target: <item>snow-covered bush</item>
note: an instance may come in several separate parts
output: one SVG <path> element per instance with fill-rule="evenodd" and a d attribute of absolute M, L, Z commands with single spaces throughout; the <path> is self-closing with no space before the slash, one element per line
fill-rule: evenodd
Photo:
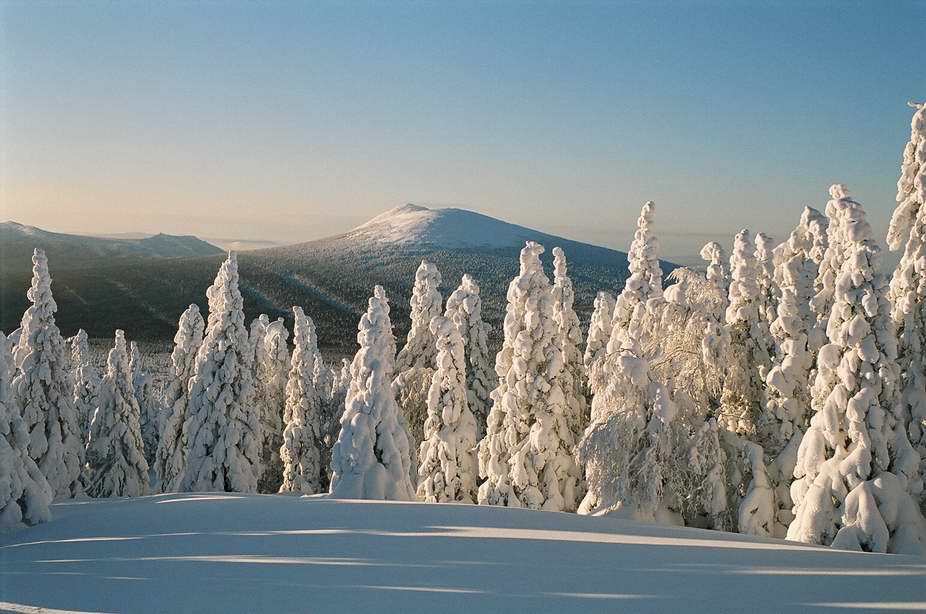
<path fill-rule="evenodd" d="M 71 338 L 70 351 L 72 374 L 71 380 L 72 388 L 72 397 L 78 416 L 82 441 L 86 441 L 89 434 L 89 425 L 94 412 L 98 406 L 98 394 L 100 382 L 100 375 L 92 361 L 86 332 L 81 328 L 76 335 Z"/>
<path fill-rule="evenodd" d="M 278 492 L 290 492 L 306 494 L 314 494 L 321 491 L 326 473 L 321 463 L 321 450 L 325 447 L 319 394 L 315 387 L 316 363 L 320 356 L 318 350 L 314 323 L 303 311 L 301 307 L 295 306 L 293 310 L 295 319 L 293 333 L 294 349 L 286 389 L 283 441 L 279 454 L 282 459 L 282 484 Z"/>
<path fill-rule="evenodd" d="M 118 329 L 115 334 L 115 344 L 108 357 L 106 373 L 101 383 L 99 395 L 100 404 L 92 419 L 86 457 L 89 471 L 86 490 L 87 494 L 93 497 L 134 497 L 148 494 L 148 465 L 145 459 L 140 420 L 141 411 L 134 391 L 132 374 L 123 331 Z"/>
<path fill-rule="evenodd" d="M 243 301 L 238 285 L 237 259 L 233 252 L 222 265 L 213 284 L 207 291 L 209 313 L 206 335 L 196 357 L 189 395 L 188 414 L 184 429 L 188 444 L 180 487 L 181 491 L 212 491 L 255 492 L 261 471 L 260 456 L 261 444 L 259 414 L 250 403 L 252 396 L 252 365 L 249 361 L 250 348 L 243 310 Z"/>
<path fill-rule="evenodd" d="M 606 291 L 599 291 L 594 302 L 594 310 L 591 317 L 583 360 L 588 384 L 589 391 L 602 389 L 605 385 L 604 361 L 607 355 L 607 346 L 613 327 L 612 321 L 615 303 L 613 296 Z"/>
<path fill-rule="evenodd" d="M 468 406 L 464 344 L 459 326 L 446 317 L 438 316 L 431 321 L 431 330 L 437 341 L 436 369 L 433 375 L 428 397 L 428 417 L 424 426 L 424 439 L 420 447 L 417 494 L 419 499 L 428 502 L 454 502 L 475 503 L 477 472 L 475 453 L 476 439 L 476 421 Z"/>
<path fill-rule="evenodd" d="M 897 250 L 904 246 L 903 256 L 890 281 L 890 298 L 892 305 L 892 318 L 896 325 L 898 337 L 898 363 L 901 370 L 903 413 L 911 443 L 921 458 L 919 479 L 910 489 L 926 504 L 926 492 L 920 484 L 926 472 L 926 353 L 926 115 L 926 104 L 911 105 L 916 109 L 911 123 L 911 137 L 904 150 L 896 200 L 898 204 L 892 217 L 887 239 L 890 250 Z"/>
<path fill-rule="evenodd" d="M 565 394 L 561 387 L 560 371 L 564 368 L 562 354 L 557 343 L 550 284 L 539 261 L 544 247 L 528 241 L 520 256 L 520 273 L 510 282 L 504 328 L 504 343 L 496 359 L 496 370 L 500 383 L 491 396 L 493 403 L 488 419 L 486 436 L 480 444 L 478 454 L 480 476 L 486 479 L 479 489 L 479 503 L 559 511 L 575 510 L 579 472 L 573 457 L 574 439 L 567 420 Z"/>
<path fill-rule="evenodd" d="M 382 287 L 376 286 L 373 297 L 369 299 L 367 311 L 360 320 L 357 339 L 360 347 L 351 365 L 351 383 L 347 394 L 345 410 L 340 420 L 341 429 L 331 454 L 332 472 L 330 491 L 335 498 L 409 500 L 415 499 L 415 490 L 411 481 L 411 452 L 409 448 L 409 436 L 391 388 L 395 364 L 395 343 L 389 313 L 389 305 Z"/>
<path fill-rule="evenodd" d="M 820 349 L 812 395 L 814 415 L 800 445 L 791 491 L 795 516 L 787 533 L 788 539 L 884 552 L 926 552 L 926 533 L 920 513 L 910 513 L 912 501 L 906 489 L 917 479 L 919 457 L 910 445 L 904 429 L 896 341 L 884 277 L 878 272 L 880 255 L 861 205 L 850 198 L 842 185 L 831 187 L 831 226 L 838 220 L 845 260 L 833 283 L 833 303 L 827 326 L 828 343 Z"/>
<path fill-rule="evenodd" d="M 436 353 L 436 343 L 429 327 L 431 319 L 441 314 L 443 300 L 439 290 L 441 276 L 436 266 L 424 259 L 417 269 L 410 302 L 411 312 L 411 324 L 406 343 L 397 356 L 395 362 L 396 377 L 393 386 L 393 392 L 408 425 L 412 441 L 413 449 L 417 449 L 423 437 L 423 427 L 427 414 L 427 399 Z"/>
<path fill-rule="evenodd" d="M 13 373 L 13 359 L 10 340 L 0 331 L 0 436 L 0 503 L 0 528 L 7 529 L 22 524 L 33 525 L 51 519 L 49 507 L 54 493 L 43 474 L 28 453 L 29 433 L 13 401 L 10 387 Z"/>
<path fill-rule="evenodd" d="M 481 439 L 485 432 L 491 392 L 498 384 L 488 346 L 488 337 L 491 327 L 482 320 L 480 288 L 469 274 L 463 275 L 460 286 L 447 298 L 445 314 L 459 329 L 465 345 L 467 390 L 469 407 L 475 417 L 477 428 L 477 440 Z"/>
<path fill-rule="evenodd" d="M 280 455 L 280 449 L 283 443 L 283 419 L 287 382 L 290 369 L 290 358 L 287 343 L 289 334 L 281 318 L 267 326 L 263 341 L 263 351 L 258 353 L 261 361 L 256 367 L 260 383 L 260 410 L 262 446 L 261 460 L 263 470 L 258 483 L 258 491 L 264 493 L 277 493 L 283 481 L 283 467 Z"/>
<path fill-rule="evenodd" d="M 155 390 L 153 379 L 151 375 L 145 368 L 142 355 L 136 342 L 131 341 L 128 356 L 128 367 L 132 378 L 134 394 L 140 409 L 140 423 L 145 457 L 149 465 L 154 463 L 159 442 L 159 429 L 162 418 L 159 396 Z"/>
<path fill-rule="evenodd" d="M 29 433 L 29 453 L 47 479 L 56 497 L 73 497 L 81 493 L 80 475 L 84 457 L 84 444 L 81 434 L 79 417 L 73 403 L 65 344 L 53 317 L 57 307 L 53 297 L 46 256 L 43 250 L 36 249 L 33 256 L 33 279 L 27 296 L 32 303 L 23 316 L 21 334 L 14 358 L 18 370 L 12 382 L 13 402 L 21 414 Z"/>
<path fill-rule="evenodd" d="M 573 441 L 578 441 L 588 424 L 589 418 L 587 402 L 585 396 L 585 376 L 582 350 L 582 334 L 579 319 L 574 309 L 575 295 L 572 282 L 568 275 L 565 254 L 561 248 L 553 248 L 554 261 L 554 282 L 552 287 L 553 301 L 553 317 L 556 330 L 556 340 L 563 359 L 563 369 L 559 376 L 566 403 L 566 419 L 573 434 Z"/>
<path fill-rule="evenodd" d="M 187 438 L 183 429 L 188 415 L 189 385 L 194 369 L 196 355 L 202 343 L 205 325 L 197 305 L 191 304 L 180 317 L 177 332 L 174 337 L 174 348 L 171 355 L 170 377 L 162 402 L 165 408 L 156 460 L 156 471 L 160 481 L 160 492 L 173 492 L 179 488 L 178 482 L 184 467 Z"/>

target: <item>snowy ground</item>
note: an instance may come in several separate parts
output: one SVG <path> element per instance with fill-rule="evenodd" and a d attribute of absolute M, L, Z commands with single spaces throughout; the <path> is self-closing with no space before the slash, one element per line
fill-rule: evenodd
<path fill-rule="evenodd" d="M 384 612 L 577 611 L 777 613 L 787 611 L 853 611 L 926 610 L 926 559 L 843 552 L 722 533 L 639 524 L 622 520 L 476 506 L 381 503 L 278 496 L 182 494 L 123 500 L 73 502 L 55 505 L 52 523 L 0 535 L 0 610 L 18 612 Z"/>

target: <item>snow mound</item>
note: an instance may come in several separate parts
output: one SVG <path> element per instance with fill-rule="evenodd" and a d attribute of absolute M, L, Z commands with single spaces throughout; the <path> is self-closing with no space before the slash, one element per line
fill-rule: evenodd
<path fill-rule="evenodd" d="M 406 245 L 411 244 L 429 244 L 436 247 L 451 248 L 482 247 L 498 248 L 509 247 L 521 247 L 527 240 L 548 242 L 552 245 L 564 239 L 467 210 L 455 208 L 432 209 L 414 204 L 407 204 L 382 213 L 348 233 L 346 237 L 365 242 Z"/>
<path fill-rule="evenodd" d="M 855 553 L 718 532 L 640 524 L 624 520 L 483 506 L 334 500 L 323 497 L 184 493 L 126 499 L 74 501 L 53 505 L 53 522 L 0 535 L 0 610 L 18 612 L 442 612 L 595 612 L 599 611 L 748 613 L 753 614 L 842 609 L 851 606 L 853 611 L 915 610 L 926 608 L 926 559 Z"/>

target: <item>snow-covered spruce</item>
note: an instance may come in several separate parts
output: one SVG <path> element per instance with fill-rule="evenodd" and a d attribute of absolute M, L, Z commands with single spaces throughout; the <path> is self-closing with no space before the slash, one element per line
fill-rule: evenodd
<path fill-rule="evenodd" d="M 140 421 L 140 408 L 134 391 L 132 374 L 123 331 L 118 329 L 115 334 L 115 344 L 108 356 L 106 373 L 101 383 L 99 397 L 101 403 L 92 420 L 86 456 L 89 471 L 86 490 L 87 494 L 93 497 L 134 497 L 148 494 L 148 465 L 145 459 Z"/>
<path fill-rule="evenodd" d="M 161 492 L 174 492 L 180 487 L 178 482 L 184 467 L 187 439 L 183 429 L 188 415 L 189 385 L 194 369 L 196 355 L 202 343 L 205 325 L 197 305 L 191 304 L 180 317 L 177 332 L 174 337 L 174 347 L 171 355 L 170 378 L 162 401 L 164 408 L 164 416 L 155 465 L 160 482 L 159 488 Z"/>
<path fill-rule="evenodd" d="M 572 282 L 568 275 L 566 258 L 562 249 L 556 246 L 553 250 L 554 260 L 554 282 L 552 287 L 553 301 L 553 314 L 557 341 L 563 360 L 563 369 L 559 376 L 566 403 L 565 413 L 567 422 L 573 434 L 573 441 L 578 442 L 589 423 L 589 411 L 585 395 L 585 376 L 582 350 L 582 334 L 579 319 L 574 308 L 575 295 Z"/>
<path fill-rule="evenodd" d="M 13 402 L 20 411 L 29 433 L 29 453 L 45 476 L 57 498 L 77 496 L 82 491 L 79 478 L 84 459 L 84 443 L 81 436 L 80 421 L 73 403 L 65 344 L 53 317 L 57 307 L 52 294 L 47 262 L 44 251 L 36 248 L 33 257 L 33 279 L 27 295 L 32 304 L 23 315 L 21 334 L 14 358 L 17 371 L 12 382 Z"/>
<path fill-rule="evenodd" d="M 134 392 L 140 409 L 140 419 L 142 438 L 144 445 L 144 455 L 149 465 L 154 464 L 159 443 L 160 424 L 162 417 L 159 395 L 155 390 L 153 379 L 145 368 L 142 355 L 136 342 L 132 341 L 130 345 L 128 364 L 132 379 Z"/>
<path fill-rule="evenodd" d="M 258 491 L 264 493 L 277 493 L 283 481 L 283 468 L 280 452 L 283 441 L 283 418 L 288 377 L 290 370 L 290 358 L 287 343 L 289 335 L 282 318 L 268 325 L 263 343 L 264 349 L 261 355 L 262 359 L 256 370 L 261 383 L 262 397 L 261 409 L 262 465 L 263 470 L 258 483 Z"/>
<path fill-rule="evenodd" d="M 830 206 L 839 222 L 846 258 L 834 282 L 833 304 L 827 327 L 828 343 L 819 350 L 816 376 L 812 390 L 813 419 L 800 444 L 791 492 L 795 517 L 788 530 L 787 539 L 878 552 L 926 554 L 926 524 L 907 490 L 917 474 L 919 457 L 909 444 L 903 424 L 896 339 L 884 277 L 878 272 L 880 255 L 861 205 L 849 198 L 844 186 L 833 186 Z"/>
<path fill-rule="evenodd" d="M 29 433 L 13 401 L 10 387 L 13 371 L 13 359 L 10 340 L 0 331 L 0 436 L 0 517 L 0 528 L 7 529 L 21 524 L 32 525 L 50 520 L 49 505 L 53 498 L 53 492 L 45 477 L 28 453 Z"/>
<path fill-rule="evenodd" d="M 485 432 L 491 392 L 497 385 L 497 379 L 488 347 L 488 335 L 491 327 L 482 320 L 480 288 L 470 275 L 464 274 L 460 285 L 447 299 L 445 314 L 459 329 L 465 345 L 467 390 L 469 407 L 475 417 L 477 428 L 477 440 L 481 439 Z"/>
<path fill-rule="evenodd" d="M 340 420 L 341 430 L 332 451 L 332 474 L 330 491 L 334 497 L 356 499 L 415 500 L 415 489 L 411 481 L 411 455 L 408 431 L 392 392 L 391 383 L 395 366 L 395 341 L 389 316 L 389 306 L 383 288 L 377 285 L 369 301 L 367 311 L 360 320 L 357 339 L 360 347 L 351 364 L 351 381 L 345 404 L 345 410 Z"/>
<path fill-rule="evenodd" d="M 326 472 L 321 463 L 321 451 L 324 447 L 321 410 L 319 394 L 315 387 L 316 364 L 319 356 L 314 322 L 296 305 L 293 309 L 295 322 L 293 332 L 294 349 L 286 388 L 283 441 L 279 454 L 282 460 L 282 484 L 278 491 L 308 494 L 321 492 Z"/>
<path fill-rule="evenodd" d="M 475 453 L 477 427 L 475 419 L 468 406 L 464 344 L 460 329 L 454 322 L 442 315 L 431 320 L 431 330 L 437 341 L 436 367 L 428 395 L 428 416 L 424 426 L 424 439 L 420 445 L 417 495 L 420 500 L 437 503 L 448 502 L 476 503 L 477 467 Z"/>
<path fill-rule="evenodd" d="M 767 320 L 760 313 L 760 288 L 758 282 L 758 264 L 754 254 L 755 249 L 749 231 L 744 229 L 735 236 L 733 252 L 730 259 L 731 279 L 729 289 L 729 303 L 727 307 L 725 320 L 728 340 L 726 354 L 726 371 L 721 402 L 721 425 L 733 432 L 750 438 L 755 435 L 759 417 L 766 404 L 764 380 L 770 366 L 772 342 L 768 330 Z"/>
<path fill-rule="evenodd" d="M 613 296 L 606 291 L 599 291 L 594 302 L 594 310 L 591 317 L 583 361 L 587 378 L 589 390 L 602 390 L 606 384 L 606 376 L 604 372 L 604 364 L 607 353 L 607 346 L 613 327 L 612 321 L 615 303 Z"/>
<path fill-rule="evenodd" d="M 898 204 L 892 217 L 887 239 L 890 250 L 904 249 L 902 258 L 890 281 L 890 298 L 892 306 L 892 318 L 897 328 L 898 342 L 898 363 L 901 370 L 903 413 L 911 443 L 920 456 L 921 462 L 918 480 L 911 485 L 911 490 L 926 504 L 926 490 L 922 486 L 922 480 L 926 473 L 926 354 L 926 103 L 911 104 L 915 110 L 911 124 L 911 137 L 904 150 L 896 200 Z"/>
<path fill-rule="evenodd" d="M 811 302 L 811 308 L 815 316 L 816 323 L 811 338 L 811 348 L 815 355 L 827 341 L 827 327 L 834 300 L 836 279 L 847 257 L 847 240 L 844 218 L 845 208 L 838 205 L 840 199 L 847 194 L 846 187 L 838 183 L 829 187 L 830 199 L 825 206 L 825 214 L 827 218 L 825 248 L 818 266 L 818 273 L 815 283 L 815 294 Z"/>
<path fill-rule="evenodd" d="M 774 250 L 774 239 L 759 231 L 755 238 L 755 254 L 757 269 L 757 281 L 759 290 L 758 297 L 758 305 L 760 317 L 760 326 L 766 339 L 770 337 L 770 326 L 777 316 L 777 304 L 780 299 L 780 291 L 774 280 L 774 273 L 775 267 L 773 254 Z"/>
<path fill-rule="evenodd" d="M 250 405 L 252 385 L 252 365 L 249 361 L 250 350 L 243 309 L 243 300 L 239 290 L 237 261 L 233 251 L 222 265 L 213 284 L 207 291 L 209 314 L 205 338 L 197 354 L 190 386 L 187 419 L 184 428 L 188 444 L 180 486 L 181 491 L 210 491 L 255 492 L 260 471 L 260 419 L 255 407 Z"/>
<path fill-rule="evenodd" d="M 493 403 L 488 419 L 486 436 L 479 445 L 478 455 L 480 476 L 486 479 L 479 489 L 479 503 L 556 511 L 575 510 L 579 472 L 573 457 L 574 439 L 566 417 L 566 402 L 560 376 L 563 366 L 562 352 L 557 344 L 550 283 L 543 270 L 539 259 L 544 247 L 528 241 L 520 256 L 520 272 L 509 285 L 504 330 L 504 344 L 496 359 L 496 370 L 500 383 L 491 396 Z"/>
<path fill-rule="evenodd" d="M 351 379 L 350 374 L 351 361 L 342 357 L 339 369 L 330 368 L 331 378 L 331 387 L 328 395 L 323 395 L 317 386 L 316 391 L 320 394 L 321 406 L 321 415 L 320 422 L 322 431 L 321 464 L 323 470 L 322 481 L 322 490 L 327 491 L 330 485 L 331 471 L 331 451 L 340 431 L 340 419 L 345 409 L 345 402 Z M 316 360 L 316 365 L 321 359 L 320 353 Z"/>
<path fill-rule="evenodd" d="M 71 380 L 73 402 L 78 415 L 82 441 L 86 441 L 89 434 L 89 425 L 94 412 L 98 406 L 98 394 L 100 382 L 100 374 L 93 364 L 87 339 L 87 333 L 81 328 L 76 335 L 71 338 L 70 347 L 72 374 Z"/>

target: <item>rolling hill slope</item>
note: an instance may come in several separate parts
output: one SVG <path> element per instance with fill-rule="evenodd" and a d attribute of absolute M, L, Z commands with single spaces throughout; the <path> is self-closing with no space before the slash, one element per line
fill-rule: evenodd
<path fill-rule="evenodd" d="M 545 245 L 548 273 L 552 273 L 552 248 L 558 245 L 565 250 L 577 294 L 577 309 L 584 321 L 588 319 L 598 289 L 620 290 L 627 273 L 627 257 L 625 253 L 565 239 L 460 209 L 431 209 L 409 205 L 389 211 L 343 235 L 295 245 L 239 253 L 241 284 L 248 319 L 262 313 L 291 320 L 290 306 L 298 304 L 316 321 L 321 347 L 331 353 L 347 355 L 354 351 L 357 321 L 375 284 L 384 285 L 391 302 L 397 335 L 403 338 L 408 326 L 408 301 L 415 270 L 423 257 L 435 262 L 443 275 L 442 293 L 446 296 L 455 289 L 464 273 L 471 273 L 482 287 L 484 316 L 493 326 L 493 340 L 500 340 L 507 285 L 518 270 L 518 254 L 526 239 L 536 240 Z M 115 327 L 126 329 L 128 337 L 169 342 L 175 332 L 176 318 L 192 302 L 205 309 L 205 290 L 215 277 L 222 255 L 168 259 L 148 259 L 128 265 L 117 263 L 80 270 L 60 268 L 50 256 L 53 289 L 59 306 L 58 323 L 66 335 L 83 326 L 92 337 L 109 337 Z M 29 275 L 3 272 L 0 287 L 1 329 L 14 329 L 25 306 Z"/>

